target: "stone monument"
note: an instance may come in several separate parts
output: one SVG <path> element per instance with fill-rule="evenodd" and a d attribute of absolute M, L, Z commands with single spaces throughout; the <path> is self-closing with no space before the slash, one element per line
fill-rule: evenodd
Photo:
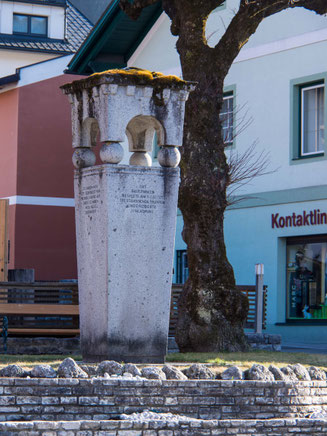
<path fill-rule="evenodd" d="M 185 102 L 194 85 L 178 78 L 136 69 L 110 70 L 63 86 L 64 93 L 68 95 L 72 106 L 73 146 L 73 163 L 76 168 L 74 176 L 80 313 L 81 344 L 83 359 L 87 361 L 98 361 L 110 359 L 128 362 L 163 362 L 167 349 L 176 219 L 179 179 L 179 147 L 182 143 Z M 159 146 L 158 161 L 161 166 L 152 167 L 151 153 L 155 132 Z M 122 145 L 126 134 L 131 154 L 129 165 L 119 165 L 124 153 Z M 102 142 L 99 154 L 102 164 L 96 165 L 96 144 Z"/>

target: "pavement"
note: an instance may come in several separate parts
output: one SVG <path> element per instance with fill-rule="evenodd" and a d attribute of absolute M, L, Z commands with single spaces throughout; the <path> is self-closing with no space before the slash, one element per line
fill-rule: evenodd
<path fill-rule="evenodd" d="M 296 343 L 286 343 L 282 342 L 282 352 L 294 352 L 298 353 L 319 354 L 327 354 L 327 343 L 322 344 L 318 344 Z"/>

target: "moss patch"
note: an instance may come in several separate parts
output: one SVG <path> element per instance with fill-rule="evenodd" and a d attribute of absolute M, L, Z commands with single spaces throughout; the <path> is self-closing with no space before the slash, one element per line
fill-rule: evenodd
<path fill-rule="evenodd" d="M 89 89 L 105 83 L 127 86 L 150 86 L 159 92 L 167 88 L 179 90 L 182 89 L 188 89 L 190 85 L 189 83 L 174 75 L 164 75 L 159 72 L 152 72 L 147 70 L 136 68 L 127 68 L 125 69 L 113 69 L 95 73 L 88 77 L 62 86 L 61 88 L 68 94 L 74 93 L 76 94 L 85 89 Z"/>
<path fill-rule="evenodd" d="M 123 69 L 112 69 L 101 72 L 94 73 L 89 77 L 108 75 L 115 75 L 133 77 L 140 79 L 144 79 L 151 82 L 155 80 L 169 84 L 170 83 L 185 83 L 181 78 L 175 75 L 165 75 L 160 72 L 151 72 L 151 71 L 134 67 Z"/>

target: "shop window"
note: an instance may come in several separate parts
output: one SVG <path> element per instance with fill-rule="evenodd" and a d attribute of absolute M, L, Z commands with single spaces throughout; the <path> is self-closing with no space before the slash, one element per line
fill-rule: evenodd
<path fill-rule="evenodd" d="M 13 33 L 16 34 L 35 36 L 42 36 L 46 37 L 47 35 L 48 20 L 47 17 L 35 16 L 31 15 L 19 14 L 13 14 Z"/>
<path fill-rule="evenodd" d="M 323 319 L 327 320 L 327 300 L 326 277 L 327 247 L 327 238 L 310 238 L 290 238 L 287 243 L 287 316 L 288 320 L 304 320 Z"/>
<path fill-rule="evenodd" d="M 300 156 L 306 156 L 321 154 L 324 152 L 324 84 L 323 83 L 310 86 L 302 87 L 300 88 L 301 96 L 301 145 Z"/>
<path fill-rule="evenodd" d="M 177 250 L 176 253 L 176 283 L 181 284 L 185 283 L 188 277 L 189 273 L 188 265 L 187 252 L 186 250 Z"/>
<path fill-rule="evenodd" d="M 220 118 L 222 125 L 222 133 L 225 146 L 230 146 L 233 144 L 234 128 L 234 97 L 233 92 L 225 94 L 223 98 L 223 103 L 222 108 L 220 114 Z"/>

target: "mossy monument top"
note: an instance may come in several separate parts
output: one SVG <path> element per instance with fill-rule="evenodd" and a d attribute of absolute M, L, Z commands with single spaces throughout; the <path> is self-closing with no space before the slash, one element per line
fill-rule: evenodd
<path fill-rule="evenodd" d="M 96 143 L 97 137 L 100 130 L 100 140 L 103 144 L 100 154 L 101 160 L 105 163 L 117 164 L 123 159 L 123 150 L 121 144 L 127 135 L 129 146 L 129 151 L 133 153 L 130 159 L 130 165 L 151 166 L 152 161 L 149 153 L 153 146 L 153 139 L 156 132 L 158 146 L 161 147 L 157 158 L 162 167 L 175 167 L 179 164 L 180 158 L 178 147 L 182 145 L 182 140 L 185 104 L 189 94 L 195 87 L 194 83 L 186 82 L 178 77 L 136 68 L 128 68 L 120 70 L 115 69 L 93 74 L 87 78 L 75 81 L 62 87 L 64 93 L 68 95 L 72 104 L 73 144 L 74 152 L 73 161 L 76 168 L 80 168 L 94 165 L 95 157 L 91 149 Z"/>

